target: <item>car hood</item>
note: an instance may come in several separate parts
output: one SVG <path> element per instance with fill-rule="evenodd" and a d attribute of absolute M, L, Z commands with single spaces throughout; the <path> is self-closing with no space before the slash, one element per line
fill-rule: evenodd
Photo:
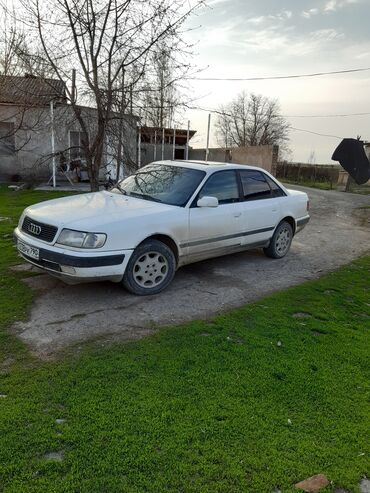
<path fill-rule="evenodd" d="M 98 192 L 65 197 L 35 204 L 26 209 L 25 213 L 35 220 L 60 227 L 66 226 L 71 227 L 84 226 L 88 231 L 91 226 L 107 222 L 111 222 L 117 219 L 133 218 L 158 212 L 172 210 L 175 206 L 168 205 L 140 199 L 106 191 Z"/>

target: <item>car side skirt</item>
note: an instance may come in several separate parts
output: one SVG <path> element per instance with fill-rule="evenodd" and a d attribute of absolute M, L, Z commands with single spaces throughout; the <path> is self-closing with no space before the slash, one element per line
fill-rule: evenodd
<path fill-rule="evenodd" d="M 245 245 L 241 245 L 222 247 L 217 248 L 213 249 L 209 249 L 184 256 L 181 256 L 179 260 L 179 267 L 207 259 L 214 258 L 231 254 L 250 250 L 258 248 L 263 248 L 269 246 L 270 238 L 269 240 L 261 242 L 250 243 Z"/>
<path fill-rule="evenodd" d="M 267 227 L 269 228 L 264 228 L 256 230 L 237 233 L 231 235 L 221 236 L 213 238 L 202 239 L 180 244 L 180 247 L 183 248 L 203 245 L 204 244 L 208 244 L 221 241 L 237 238 L 241 238 L 266 232 L 273 231 L 276 227 Z"/>

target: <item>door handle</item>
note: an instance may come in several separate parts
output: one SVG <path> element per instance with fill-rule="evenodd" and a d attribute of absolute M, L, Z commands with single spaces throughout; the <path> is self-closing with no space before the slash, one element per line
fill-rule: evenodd
<path fill-rule="evenodd" d="M 239 218 L 241 215 L 241 211 L 240 213 L 236 213 L 234 214 L 234 218 Z"/>

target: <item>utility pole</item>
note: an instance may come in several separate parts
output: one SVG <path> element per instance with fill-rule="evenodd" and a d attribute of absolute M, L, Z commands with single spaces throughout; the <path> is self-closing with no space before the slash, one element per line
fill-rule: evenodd
<path fill-rule="evenodd" d="M 176 137 L 176 131 L 175 126 L 174 124 L 173 135 L 173 146 L 172 155 L 172 159 L 175 160 L 175 153 Z"/>
<path fill-rule="evenodd" d="M 211 113 L 209 113 L 208 118 L 208 124 L 207 135 L 207 139 L 206 152 L 205 161 L 208 162 L 209 148 L 210 131 L 211 119 Z"/>
<path fill-rule="evenodd" d="M 154 135 L 154 150 L 153 155 L 154 161 L 156 161 L 157 149 L 157 130 L 155 130 Z"/>
<path fill-rule="evenodd" d="M 161 159 L 164 160 L 164 152 L 165 136 L 165 128 L 162 128 L 162 142 L 161 155 Z"/>
<path fill-rule="evenodd" d="M 142 167 L 141 166 L 141 126 L 139 126 L 138 129 L 138 153 L 137 151 L 138 159 L 138 168 Z"/>
<path fill-rule="evenodd" d="M 190 131 L 190 120 L 188 120 L 187 135 L 186 147 L 185 152 L 185 160 L 188 160 L 189 158 L 189 149 Z"/>

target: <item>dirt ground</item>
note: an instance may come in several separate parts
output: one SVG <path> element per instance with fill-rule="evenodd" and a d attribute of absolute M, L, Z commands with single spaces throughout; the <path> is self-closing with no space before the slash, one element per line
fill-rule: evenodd
<path fill-rule="evenodd" d="M 209 317 L 230 308 L 239 306 L 258 299 L 273 292 L 317 277 L 346 263 L 370 250 L 370 223 L 365 211 L 357 209 L 370 203 L 369 197 L 330 191 L 324 191 L 291 186 L 309 193 L 311 208 L 311 220 L 307 227 L 295 237 L 290 253 L 282 260 L 267 259 L 261 251 L 256 250 L 202 262 L 184 267 L 178 271 L 173 283 L 167 291 L 153 297 L 134 297 L 117 284 L 107 282 L 72 286 L 68 286 L 59 281 L 44 274 L 26 280 L 38 293 L 28 321 L 16 323 L 12 329 L 29 347 L 33 353 L 43 358 L 53 357 L 60 351 L 73 346 L 77 351 L 83 342 L 96 339 L 103 345 L 112 341 L 136 339 L 151 333 L 160 326 Z"/>

